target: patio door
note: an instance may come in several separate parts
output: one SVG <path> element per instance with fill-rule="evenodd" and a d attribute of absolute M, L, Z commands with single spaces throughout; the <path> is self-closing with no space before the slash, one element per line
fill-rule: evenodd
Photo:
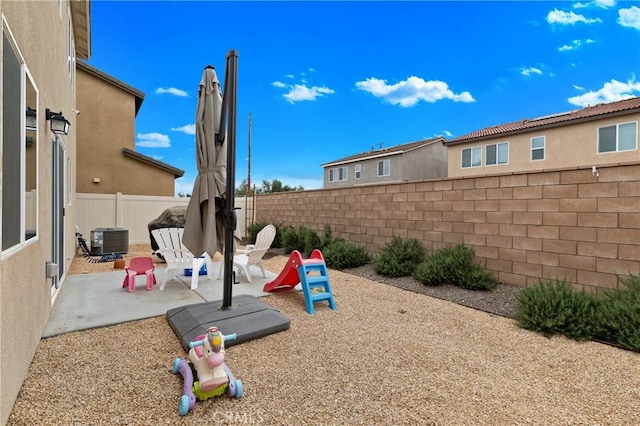
<path fill-rule="evenodd" d="M 52 237 L 52 262 L 58 265 L 58 273 L 52 277 L 52 286 L 51 291 L 53 296 L 58 288 L 62 279 L 64 274 L 65 258 L 64 248 L 65 244 L 64 219 L 65 213 L 64 202 L 65 198 L 64 185 L 65 181 L 64 174 L 64 169 L 66 154 L 64 145 L 61 138 L 57 137 L 53 140 L 52 155 Z"/>

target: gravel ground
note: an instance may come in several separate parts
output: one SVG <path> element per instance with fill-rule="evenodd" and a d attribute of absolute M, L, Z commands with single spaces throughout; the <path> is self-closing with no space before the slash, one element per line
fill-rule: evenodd
<path fill-rule="evenodd" d="M 372 273 L 365 268 L 349 273 L 329 270 L 338 310 L 332 311 L 324 304 L 316 304 L 316 315 L 306 315 L 301 292 L 269 296 L 265 301 L 291 318 L 291 328 L 286 331 L 227 349 L 227 364 L 243 382 L 246 395 L 241 399 L 222 397 L 196 403 L 195 409 L 184 418 L 178 415 L 178 400 L 182 392 L 182 378 L 171 373 L 172 359 L 186 355 L 164 316 L 44 339 L 40 344 L 9 420 L 8 425 L 150 425 L 162 424 L 365 425 L 521 425 L 640 425 L 640 364 L 637 354 L 594 342 L 576 342 L 560 337 L 549 339 L 517 327 L 512 319 L 420 294 L 413 288 L 382 284 L 359 276 Z M 265 260 L 267 270 L 279 271 L 287 260 L 283 255 Z M 456 295 L 468 301 L 469 295 Z"/>

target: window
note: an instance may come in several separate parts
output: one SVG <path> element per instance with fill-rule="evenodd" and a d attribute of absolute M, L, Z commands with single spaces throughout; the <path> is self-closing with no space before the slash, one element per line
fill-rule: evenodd
<path fill-rule="evenodd" d="M 491 165 L 504 164 L 508 163 L 508 158 L 509 146 L 507 141 L 503 143 L 488 145 L 486 147 L 486 165 Z"/>
<path fill-rule="evenodd" d="M 75 77 L 76 67 L 75 44 L 75 40 L 73 30 L 73 24 L 72 19 L 71 8 L 69 4 L 67 14 L 67 42 L 68 66 L 69 74 L 73 87 L 75 91 Z"/>
<path fill-rule="evenodd" d="M 387 159 L 386 160 L 382 160 L 378 161 L 377 166 L 377 175 L 378 177 L 389 176 L 390 174 L 390 161 L 391 160 Z"/>
<path fill-rule="evenodd" d="M 545 137 L 544 136 L 538 137 L 531 138 L 531 161 L 544 160 L 545 158 Z"/>
<path fill-rule="evenodd" d="M 346 181 L 348 178 L 347 169 L 346 165 L 345 167 L 335 168 L 329 170 L 329 182 L 342 181 Z"/>
<path fill-rule="evenodd" d="M 359 180 L 361 177 L 361 166 L 362 165 L 358 164 L 356 165 L 355 166 L 355 180 Z"/>
<path fill-rule="evenodd" d="M 598 128 L 598 153 L 625 151 L 637 149 L 637 122 L 629 122 Z"/>
<path fill-rule="evenodd" d="M 37 235 L 38 202 L 37 183 L 38 140 L 37 123 L 28 127 L 26 117 L 29 112 L 38 114 L 38 93 L 30 74 L 14 41 L 6 21 L 4 21 L 2 62 L 3 66 L 2 80 L 3 92 L 2 103 L 3 107 L 2 118 L 2 234 L 1 248 L 3 253 L 20 246 Z"/>
<path fill-rule="evenodd" d="M 481 147 L 474 147 L 472 148 L 467 148 L 462 150 L 462 168 L 476 167 L 480 167 L 482 164 L 482 160 L 481 156 L 482 152 Z"/>

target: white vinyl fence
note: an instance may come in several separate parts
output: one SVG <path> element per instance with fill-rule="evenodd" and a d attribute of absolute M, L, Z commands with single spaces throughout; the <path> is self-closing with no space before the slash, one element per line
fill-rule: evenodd
<path fill-rule="evenodd" d="M 159 216 L 165 209 L 175 206 L 187 206 L 190 198 L 182 197 L 124 195 L 120 193 L 114 194 L 100 194 L 76 193 L 77 210 L 76 214 L 78 230 L 88 242 L 92 230 L 98 228 L 120 227 L 128 229 L 129 244 L 137 244 L 150 243 L 148 228 L 148 223 Z M 237 233 L 246 238 L 245 228 L 247 224 L 253 223 L 253 199 L 249 197 L 248 202 L 244 196 L 235 197 L 235 203 L 237 218 Z"/>

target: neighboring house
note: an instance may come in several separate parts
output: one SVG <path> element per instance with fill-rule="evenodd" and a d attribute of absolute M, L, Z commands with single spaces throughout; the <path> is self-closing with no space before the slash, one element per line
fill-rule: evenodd
<path fill-rule="evenodd" d="M 522 120 L 481 129 L 445 142 L 448 149 L 448 176 L 453 177 L 482 174 L 503 173 L 556 169 L 557 168 L 595 166 L 640 160 L 640 152 L 638 148 L 638 122 L 640 118 L 640 97 L 600 104 L 572 111 L 531 119 Z"/>
<path fill-rule="evenodd" d="M 77 102 L 79 114 L 77 120 L 77 153 L 76 192 L 81 193 L 91 193 L 114 194 L 118 192 L 129 195 L 149 195 L 174 196 L 175 179 L 183 176 L 184 171 L 135 151 L 135 119 L 144 98 L 144 93 L 79 60 L 77 64 Z"/>
<path fill-rule="evenodd" d="M 74 172 L 77 168 L 76 153 L 77 118 L 73 111 L 76 106 L 76 58 L 88 59 L 91 53 L 90 32 L 90 0 L 30 1 L 14 1 L 0 0 L 0 24 L 2 33 L 0 94 L 2 155 L 0 169 L 2 183 L 0 205 L 1 224 L 0 293 L 0 424 L 5 424 L 50 316 L 61 285 L 75 253 L 75 212 Z M 68 124 L 70 128 L 57 134 L 52 131 L 52 123 Z M 53 117 L 46 112 L 60 113 Z"/>
<path fill-rule="evenodd" d="M 445 140 L 442 136 L 434 138 L 370 151 L 323 164 L 324 172 L 323 188 L 333 188 L 372 184 L 420 180 L 447 177 L 447 151 L 443 144 Z"/>

